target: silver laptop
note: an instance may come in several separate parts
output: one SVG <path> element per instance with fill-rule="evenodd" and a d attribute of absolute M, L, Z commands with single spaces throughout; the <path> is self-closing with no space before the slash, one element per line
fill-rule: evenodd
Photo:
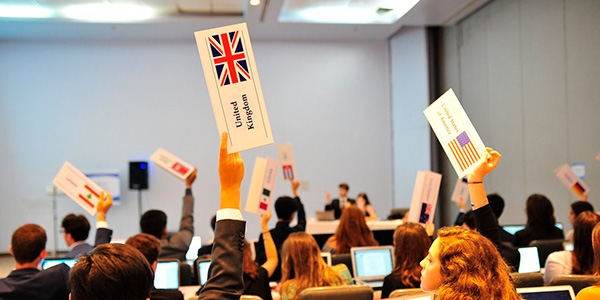
<path fill-rule="evenodd" d="M 154 287 L 157 289 L 179 289 L 179 261 L 176 259 L 158 259 L 156 270 L 154 276 Z"/>
<path fill-rule="evenodd" d="M 202 260 L 198 260 L 197 263 L 197 269 L 198 273 L 199 285 L 202 286 L 207 282 L 209 275 L 209 268 L 211 263 L 211 259 L 206 259 Z"/>
<path fill-rule="evenodd" d="M 575 300 L 575 295 L 572 286 L 565 285 L 567 286 L 548 286 L 544 287 L 522 288 L 517 288 L 517 291 L 523 299 L 532 300 Z"/>
<path fill-rule="evenodd" d="M 319 221 L 333 221 L 335 220 L 334 211 L 332 210 L 328 210 L 330 211 L 316 211 L 316 219 Z"/>
<path fill-rule="evenodd" d="M 394 250 L 393 246 L 378 246 L 374 247 L 357 247 L 351 248 L 351 258 L 354 274 L 354 279 L 358 282 L 362 282 L 374 288 L 380 288 L 383 284 L 384 278 L 392 272 L 394 260 Z"/>
<path fill-rule="evenodd" d="M 523 247 L 518 249 L 520 256 L 520 261 L 519 266 L 518 273 L 533 273 L 540 272 L 541 268 L 539 260 L 539 256 L 537 247 Z"/>
<path fill-rule="evenodd" d="M 71 268 L 75 265 L 76 261 L 75 259 L 55 258 L 48 258 L 50 259 L 45 259 L 42 265 L 42 269 L 45 270 L 63 263 L 70 267 Z"/>

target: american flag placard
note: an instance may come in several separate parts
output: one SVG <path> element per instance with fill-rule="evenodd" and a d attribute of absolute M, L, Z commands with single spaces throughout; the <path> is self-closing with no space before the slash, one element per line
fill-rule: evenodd
<path fill-rule="evenodd" d="M 97 206 L 102 189 L 95 183 L 67 161 L 63 165 L 53 180 L 53 184 L 84 209 L 88 213 L 93 216 L 96 214 Z"/>
<path fill-rule="evenodd" d="M 470 172 L 475 165 L 486 157 L 486 151 L 483 143 L 463 108 L 451 88 L 427 108 L 423 112 L 460 179 Z"/>
<path fill-rule="evenodd" d="M 228 132 L 228 152 L 233 153 L 273 143 L 273 139 L 269 120 L 259 79 L 246 23 L 239 24 L 195 32 L 195 36 L 216 121 L 219 133 Z"/>

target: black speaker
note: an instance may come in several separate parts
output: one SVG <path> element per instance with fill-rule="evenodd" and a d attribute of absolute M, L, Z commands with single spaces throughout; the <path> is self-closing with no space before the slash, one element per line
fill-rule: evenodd
<path fill-rule="evenodd" d="M 148 189 L 148 162 L 129 162 L 129 189 L 143 190 Z"/>

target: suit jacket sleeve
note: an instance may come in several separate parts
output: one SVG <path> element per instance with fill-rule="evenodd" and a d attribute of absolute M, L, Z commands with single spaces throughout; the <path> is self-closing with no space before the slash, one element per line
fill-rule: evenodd
<path fill-rule="evenodd" d="M 103 244 L 107 244 L 111 242 L 112 235 L 113 231 L 111 229 L 105 228 L 97 228 L 94 248 L 98 246 Z"/>
<path fill-rule="evenodd" d="M 341 215 L 341 212 L 339 199 L 333 199 L 331 203 L 325 206 L 325 210 L 333 210 L 334 212 L 335 219 L 339 219 Z"/>
<path fill-rule="evenodd" d="M 493 213 L 489 204 L 488 204 L 473 211 L 474 215 L 475 222 L 477 230 L 485 237 L 489 239 L 499 250 L 500 241 L 499 236 L 499 227 L 497 219 Z"/>
<path fill-rule="evenodd" d="M 296 197 L 295 200 L 296 200 L 298 204 L 297 218 L 297 224 L 294 228 L 295 231 L 305 231 L 306 225 L 306 216 L 304 206 L 301 201 L 299 197 Z"/>
<path fill-rule="evenodd" d="M 212 254 L 212 262 L 209 269 L 209 278 L 200 293 L 198 300 L 219 299 L 234 299 L 238 300 L 242 294 L 244 289 L 243 276 L 243 257 L 245 234 L 245 221 L 233 220 L 222 220 L 217 222 L 216 227 L 214 244 Z"/>
<path fill-rule="evenodd" d="M 162 246 L 160 258 L 169 257 L 176 258 L 183 260 L 188 249 L 194 234 L 193 219 L 194 198 L 190 189 L 186 189 L 186 193 L 183 199 L 182 212 L 182 219 L 181 217 L 179 232 L 172 234 L 169 238 L 167 244 Z"/>

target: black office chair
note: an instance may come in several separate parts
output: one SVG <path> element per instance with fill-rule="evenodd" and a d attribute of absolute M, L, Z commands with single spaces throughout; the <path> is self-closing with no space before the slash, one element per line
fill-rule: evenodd
<path fill-rule="evenodd" d="M 560 275 L 554 277 L 551 281 L 550 285 L 554 286 L 559 285 L 568 285 L 572 286 L 576 295 L 582 289 L 595 284 L 600 283 L 600 276 L 586 275 Z"/>
<path fill-rule="evenodd" d="M 348 286 L 322 287 L 308 288 L 302 291 L 299 296 L 299 300 L 344 300 L 348 299 L 357 300 L 373 300 L 373 290 L 370 286 L 356 285 L 352 285 Z"/>
<path fill-rule="evenodd" d="M 351 255 L 350 253 L 346 254 L 336 254 L 332 255 L 332 266 L 339 264 L 345 264 L 349 270 L 350 274 L 354 275 L 352 264 Z"/>
<path fill-rule="evenodd" d="M 565 250 L 563 245 L 564 239 L 552 239 L 550 240 L 534 240 L 530 242 L 529 247 L 537 247 L 539 257 L 540 267 L 544 267 L 548 256 L 553 252 Z"/>
<path fill-rule="evenodd" d="M 185 262 L 180 262 L 179 264 L 180 282 L 180 286 L 183 286 L 196 285 L 197 283 L 193 281 L 192 271 L 192 267 Z"/>
<path fill-rule="evenodd" d="M 513 281 L 516 288 L 533 287 L 540 287 L 544 285 L 544 281 L 543 277 L 541 273 L 511 273 L 510 275 Z"/>

